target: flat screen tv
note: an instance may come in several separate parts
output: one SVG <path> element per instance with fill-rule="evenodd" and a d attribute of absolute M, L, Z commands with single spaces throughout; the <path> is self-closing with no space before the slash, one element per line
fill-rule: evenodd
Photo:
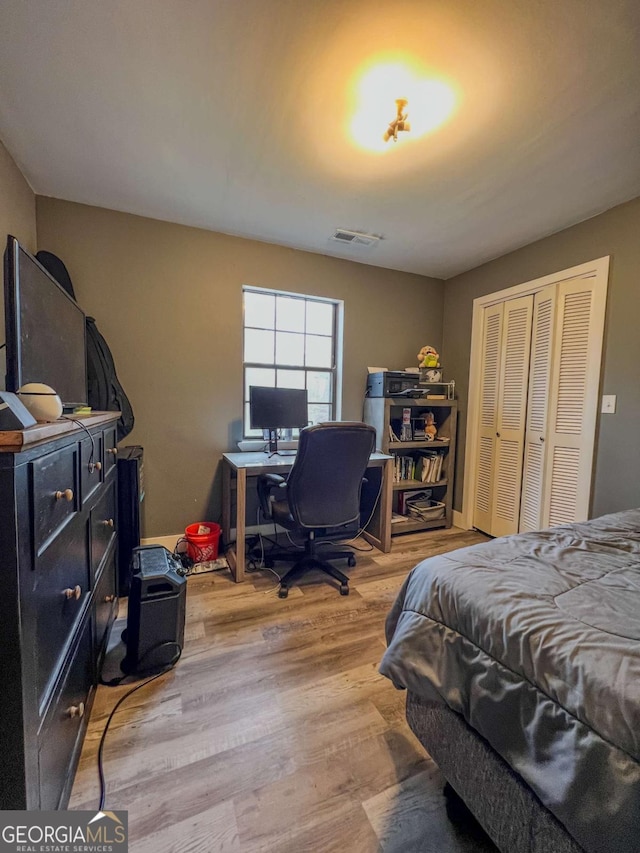
<path fill-rule="evenodd" d="M 4 295 L 6 346 L 6 390 L 15 392 L 23 385 L 30 382 L 39 382 L 50 386 L 56 391 L 67 410 L 87 403 L 86 332 L 85 315 L 75 301 L 14 237 L 8 236 L 4 262 Z"/>

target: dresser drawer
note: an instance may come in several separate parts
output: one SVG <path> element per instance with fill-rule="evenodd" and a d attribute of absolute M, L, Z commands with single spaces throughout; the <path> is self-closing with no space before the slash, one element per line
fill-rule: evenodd
<path fill-rule="evenodd" d="M 30 463 L 31 469 L 31 485 L 34 514 L 34 548 L 36 555 L 42 552 L 50 540 L 70 519 L 77 511 L 79 507 L 77 483 L 78 445 L 74 444 L 48 454 Z"/>
<path fill-rule="evenodd" d="M 81 495 L 82 505 L 84 506 L 86 502 L 94 493 L 103 481 L 103 436 L 100 432 L 92 436 L 93 442 L 87 438 L 81 442 L 80 449 L 80 475 Z"/>
<path fill-rule="evenodd" d="M 116 585 L 115 562 L 116 549 L 114 547 L 108 556 L 96 587 L 94 598 L 95 604 L 95 631 L 96 647 L 100 649 L 105 638 L 106 632 L 115 613 L 117 599 L 116 594 Z"/>
<path fill-rule="evenodd" d="M 55 678 L 58 660 L 65 651 L 75 627 L 85 607 L 90 591 L 90 583 L 86 527 L 74 520 L 52 543 L 36 563 L 34 597 L 36 642 L 35 647 L 37 664 L 36 677 L 38 699 L 41 706 L 46 696 L 48 687 Z"/>
<path fill-rule="evenodd" d="M 116 533 L 116 516 L 115 483 L 111 483 L 91 511 L 90 516 L 91 546 L 91 562 L 93 575 L 95 579 L 101 561 Z"/>
<path fill-rule="evenodd" d="M 83 726 L 83 719 L 92 696 L 92 687 L 94 679 L 92 655 L 93 626 L 91 620 L 87 619 L 65 669 L 65 674 L 50 706 L 40 731 L 38 756 L 40 789 L 40 810 L 52 810 L 58 808 L 62 797 L 68 795 L 80 745 L 79 736 Z"/>
<path fill-rule="evenodd" d="M 115 426 L 103 430 L 104 444 L 104 474 L 105 478 L 115 469 L 117 458 L 117 431 Z"/>

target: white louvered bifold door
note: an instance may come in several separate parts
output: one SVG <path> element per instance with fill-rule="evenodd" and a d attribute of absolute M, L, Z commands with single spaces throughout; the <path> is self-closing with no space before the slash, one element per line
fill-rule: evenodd
<path fill-rule="evenodd" d="M 493 497 L 493 487 L 498 404 L 500 381 L 499 376 L 502 333 L 503 303 L 484 309 L 482 324 L 482 341 L 480 403 L 478 430 L 478 448 L 476 458 L 474 506 L 473 511 L 473 526 L 487 533 L 491 532 Z"/>
<path fill-rule="evenodd" d="M 522 475 L 527 402 L 533 305 L 533 294 L 503 302 L 502 339 L 499 374 L 500 378 L 497 412 L 492 512 L 490 534 L 494 536 L 509 535 L 518 531 L 520 510 Z"/>
<path fill-rule="evenodd" d="M 556 286 L 549 286 L 535 294 L 534 299 L 526 431 L 525 440 L 519 532 L 534 531 L 543 527 L 543 513 L 544 477 L 548 406 L 550 388 L 554 334 Z"/>
<path fill-rule="evenodd" d="M 594 279 L 587 277 L 560 283 L 557 287 L 555 335 L 555 350 L 552 362 L 551 393 L 549 406 L 542 525 L 544 527 L 588 519 L 599 388 L 599 379 L 604 322 L 605 296 L 601 288 L 596 288 Z"/>

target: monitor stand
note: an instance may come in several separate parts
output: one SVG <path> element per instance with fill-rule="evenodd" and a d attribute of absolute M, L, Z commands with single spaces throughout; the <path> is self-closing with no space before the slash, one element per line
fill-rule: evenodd
<path fill-rule="evenodd" d="M 295 456 L 297 451 L 295 450 L 278 450 L 278 429 L 269 429 L 269 459 L 274 455 L 278 455 L 283 457 L 290 456 Z"/>

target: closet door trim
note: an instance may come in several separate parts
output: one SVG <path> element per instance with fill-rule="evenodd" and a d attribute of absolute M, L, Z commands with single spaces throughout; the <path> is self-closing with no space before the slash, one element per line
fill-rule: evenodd
<path fill-rule="evenodd" d="M 469 389 L 467 411 L 462 514 L 458 521 L 464 529 L 471 529 L 473 525 L 474 499 L 476 488 L 475 478 L 479 443 L 477 431 L 475 427 L 479 420 L 481 379 L 482 345 L 484 334 L 483 324 L 484 312 L 486 308 L 501 302 L 541 291 L 546 287 L 586 276 L 593 277 L 599 302 L 603 307 L 606 303 L 610 257 L 606 256 L 583 264 L 477 298 L 473 303 L 472 333 L 469 378 Z M 602 340 L 596 345 L 601 354 Z"/>

